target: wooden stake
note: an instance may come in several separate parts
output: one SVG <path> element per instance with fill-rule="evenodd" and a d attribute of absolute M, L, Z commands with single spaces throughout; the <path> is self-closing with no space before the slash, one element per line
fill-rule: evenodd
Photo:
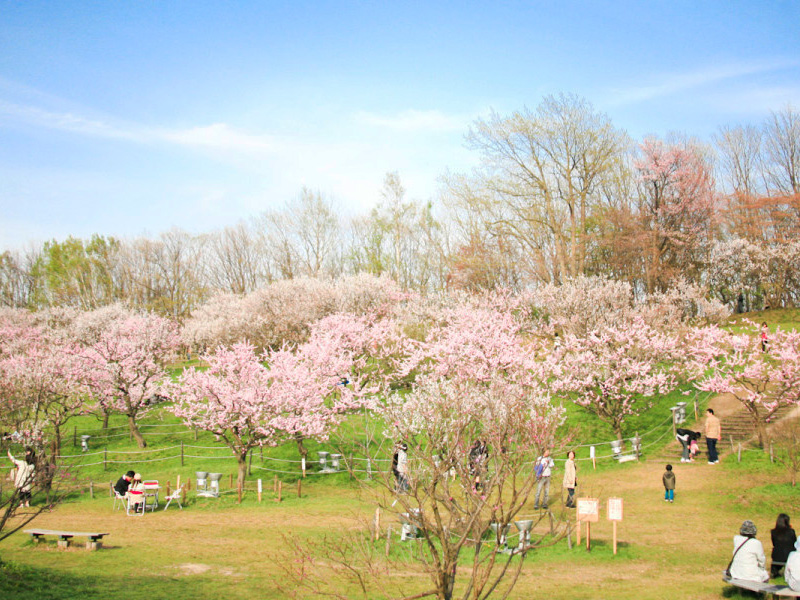
<path fill-rule="evenodd" d="M 258 479 L 257 482 L 257 488 L 258 502 L 261 503 L 262 501 L 262 479 Z"/>
<path fill-rule="evenodd" d="M 93 483 L 90 479 L 89 486 L 89 494 L 91 499 L 95 498 L 94 497 L 93 488 Z"/>
<path fill-rule="evenodd" d="M 769 449 L 770 455 L 770 459 L 771 463 L 774 463 L 774 461 L 773 444 L 771 440 Z"/>
<path fill-rule="evenodd" d="M 180 489 L 181 487 L 181 478 L 180 474 L 177 476 L 176 489 Z"/>
<path fill-rule="evenodd" d="M 297 497 L 300 498 L 301 498 L 301 493 L 302 479 L 298 479 L 297 484 Z"/>
<path fill-rule="evenodd" d="M 233 473 L 229 474 L 229 489 L 232 489 L 233 487 Z"/>
<path fill-rule="evenodd" d="M 181 465 L 183 468 L 184 464 L 184 443 L 185 442 L 181 441 Z"/>
<path fill-rule="evenodd" d="M 302 475 L 304 479 L 306 476 L 306 461 L 305 457 L 302 457 L 301 459 L 301 463 Z"/>
<path fill-rule="evenodd" d="M 168 479 L 166 486 L 166 495 L 169 496 L 171 492 L 171 489 L 170 482 Z"/>
<path fill-rule="evenodd" d="M 278 481 L 277 500 L 278 504 L 282 501 L 282 481 Z"/>
<path fill-rule="evenodd" d="M 617 553 L 617 521 L 615 520 L 616 521 L 612 521 L 612 528 L 613 534 L 612 532 L 613 546 L 613 554 L 616 555 Z"/>
<path fill-rule="evenodd" d="M 587 521 L 586 524 L 586 546 L 587 550 L 590 550 L 591 530 L 591 525 L 589 521 Z"/>
<path fill-rule="evenodd" d="M 741 463 L 741 443 L 738 444 L 737 458 L 737 462 Z"/>
<path fill-rule="evenodd" d="M 385 556 L 387 557 L 389 556 L 391 539 L 391 534 L 392 528 L 390 524 L 387 528 L 386 542 L 385 547 Z"/>

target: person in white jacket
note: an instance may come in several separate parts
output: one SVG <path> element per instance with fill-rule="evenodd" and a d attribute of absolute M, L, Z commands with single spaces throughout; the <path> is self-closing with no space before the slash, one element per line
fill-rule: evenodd
<path fill-rule="evenodd" d="M 734 536 L 733 543 L 734 558 L 730 568 L 731 578 L 765 583 L 769 581 L 769 575 L 766 569 L 766 559 L 762 543 L 755 538 L 757 532 L 755 524 L 749 520 L 745 520 L 740 529 L 740 535 Z"/>
<path fill-rule="evenodd" d="M 795 544 L 795 551 L 790 553 L 787 559 L 784 572 L 784 576 L 788 586 L 795 591 L 800 591 L 800 539 L 798 539 Z"/>
<path fill-rule="evenodd" d="M 31 498 L 31 491 L 35 475 L 34 470 L 34 461 L 32 453 L 26 453 L 26 460 L 21 460 L 15 459 L 8 449 L 8 457 L 14 463 L 16 468 L 15 485 L 19 495 L 19 499 L 22 506 L 29 507 Z"/>

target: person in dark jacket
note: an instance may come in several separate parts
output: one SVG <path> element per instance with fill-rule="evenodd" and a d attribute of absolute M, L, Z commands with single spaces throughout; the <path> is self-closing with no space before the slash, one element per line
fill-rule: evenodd
<path fill-rule="evenodd" d="M 690 445 L 692 440 L 696 440 L 700 438 L 701 434 L 692 430 L 682 428 L 678 428 L 676 431 L 676 439 L 682 444 L 682 453 L 681 462 L 692 462 L 692 457 L 690 451 Z"/>
<path fill-rule="evenodd" d="M 135 474 L 134 471 L 131 470 L 119 478 L 119 479 L 114 486 L 115 491 L 121 496 L 125 496 L 128 491 L 131 482 Z"/>
<path fill-rule="evenodd" d="M 662 477 L 662 482 L 665 489 L 665 501 L 672 503 L 674 500 L 674 493 L 676 482 L 675 474 L 673 473 L 671 464 L 666 464 L 666 470 Z"/>
<path fill-rule="evenodd" d="M 794 551 L 797 538 L 795 531 L 790 525 L 790 517 L 786 514 L 782 513 L 778 515 L 775 528 L 771 530 L 771 535 L 773 547 L 771 556 L 772 560 L 771 569 L 771 578 L 777 578 L 787 560 L 789 553 Z"/>

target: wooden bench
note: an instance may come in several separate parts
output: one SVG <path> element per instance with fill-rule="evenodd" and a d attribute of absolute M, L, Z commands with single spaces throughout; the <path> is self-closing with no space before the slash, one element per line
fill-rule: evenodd
<path fill-rule="evenodd" d="M 82 532 L 40 529 L 27 529 L 23 531 L 31 535 L 35 543 L 37 543 L 44 539 L 44 536 L 51 535 L 58 537 L 58 547 L 65 550 L 68 548 L 73 537 L 83 537 L 87 538 L 86 549 L 90 551 L 99 549 L 102 545 L 102 538 L 110 533 L 104 533 Z"/>
<path fill-rule="evenodd" d="M 723 575 L 723 581 L 729 584 L 740 588 L 767 595 L 771 595 L 774 597 L 793 597 L 800 598 L 800 592 L 793 590 L 787 586 L 770 584 L 732 578 Z"/>

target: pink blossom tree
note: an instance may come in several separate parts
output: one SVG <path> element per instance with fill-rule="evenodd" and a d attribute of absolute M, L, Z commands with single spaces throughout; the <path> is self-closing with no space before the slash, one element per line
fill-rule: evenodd
<path fill-rule="evenodd" d="M 145 313 L 139 314 L 130 313 L 121 318 L 111 320 L 93 337 L 88 338 L 75 353 L 78 367 L 78 377 L 85 390 L 93 396 L 104 412 L 117 411 L 127 416 L 131 434 L 137 441 L 140 448 L 146 447 L 146 441 L 137 427 L 136 420 L 148 412 L 154 398 L 158 395 L 166 376 L 166 364 L 173 358 L 179 347 L 180 341 L 177 327 L 171 320 L 152 314 Z"/>
<path fill-rule="evenodd" d="M 699 390 L 731 394 L 743 405 L 750 415 L 758 436 L 759 444 L 764 448 L 768 439 L 767 425 L 782 407 L 800 404 L 800 332 L 787 332 L 779 329 L 769 334 L 767 351 L 762 350 L 758 326 L 750 321 L 751 331 L 739 334 L 731 333 L 713 326 L 696 330 L 690 337 L 689 353 L 695 362 L 698 371 L 708 373 L 695 384 Z"/>
<path fill-rule="evenodd" d="M 635 235 L 638 239 L 636 245 L 642 249 L 646 283 L 648 292 L 666 289 L 673 278 L 680 273 L 689 278 L 694 278 L 713 239 L 713 228 L 716 221 L 716 198 L 711 170 L 700 149 L 691 144 L 668 144 L 656 138 L 646 138 L 640 146 L 640 157 L 633 163 L 639 174 L 640 189 L 639 228 Z"/>
<path fill-rule="evenodd" d="M 221 347 L 201 357 L 208 366 L 207 370 L 188 369 L 170 389 L 174 413 L 185 421 L 187 425 L 211 432 L 225 442 L 231 449 L 238 461 L 237 489 L 240 503 L 242 497 L 248 452 L 255 447 L 293 441 L 304 451 L 302 440 L 306 438 L 325 440 L 346 411 L 361 405 L 356 384 L 343 385 L 342 380 L 350 371 L 347 357 L 334 348 L 321 343 L 307 344 L 295 351 L 288 347 L 257 354 L 253 346 L 242 343 L 228 349 Z"/>
<path fill-rule="evenodd" d="M 618 439 L 623 438 L 623 425 L 628 417 L 637 415 L 649 406 L 647 399 L 657 394 L 666 394 L 676 387 L 678 381 L 673 371 L 679 339 L 674 335 L 657 331 L 646 324 L 640 318 L 633 321 L 606 326 L 583 337 L 566 335 L 560 348 L 556 348 L 547 361 L 552 373 L 552 385 L 556 391 L 569 394 L 575 402 L 611 426 Z"/>
<path fill-rule="evenodd" d="M 502 586 L 503 579 L 510 590 L 522 566 L 523 560 L 503 559 L 496 539 L 485 545 L 481 540 L 492 522 L 502 529 L 511 525 L 525 505 L 537 481 L 529 462 L 545 450 L 558 447 L 557 429 L 562 422 L 562 410 L 551 403 L 537 358 L 538 342 L 527 338 L 512 314 L 487 307 L 459 306 L 437 311 L 434 325 L 428 327 L 401 365 L 401 372 L 414 374 L 410 391 L 393 391 L 376 409 L 386 425 L 385 434 L 390 441 L 408 443 L 409 492 L 378 498 L 384 510 L 403 514 L 419 527 L 426 559 L 422 562 L 432 581 L 429 595 L 444 599 L 452 598 L 457 580 L 472 588 L 471 597 L 482 598 Z M 487 451 L 480 466 L 470 458 L 470 447 L 479 439 L 486 445 Z M 390 472 L 378 474 L 387 491 L 395 492 L 395 483 Z M 540 541 L 532 539 L 522 552 L 522 557 Z M 472 554 L 467 567 L 462 557 L 465 552 Z M 474 485 L 479 472 L 480 486 Z"/>

